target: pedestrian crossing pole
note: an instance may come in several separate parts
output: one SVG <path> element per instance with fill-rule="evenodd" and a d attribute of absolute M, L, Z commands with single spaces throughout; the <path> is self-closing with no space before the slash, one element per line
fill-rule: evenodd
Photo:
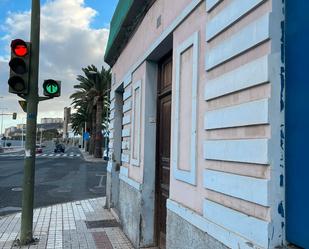
<path fill-rule="evenodd" d="M 25 152 L 24 173 L 23 186 L 22 209 L 21 224 L 20 245 L 26 245 L 31 243 L 34 241 L 33 234 L 33 218 L 34 196 L 35 163 L 36 130 L 37 124 L 37 114 L 39 98 L 38 93 L 39 58 L 40 30 L 40 0 L 32 0 L 31 19 L 31 32 L 30 36 L 31 44 L 31 54 L 29 83 L 29 93 L 26 97 L 27 105 L 27 124 L 26 135 Z"/>

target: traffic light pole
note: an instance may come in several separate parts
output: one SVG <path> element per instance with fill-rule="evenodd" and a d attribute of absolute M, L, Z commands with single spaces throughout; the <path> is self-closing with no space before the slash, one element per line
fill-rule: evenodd
<path fill-rule="evenodd" d="M 26 97 L 27 105 L 27 122 L 25 150 L 24 176 L 23 183 L 22 211 L 21 222 L 20 245 L 26 245 L 34 241 L 33 234 L 33 218 L 34 196 L 35 163 L 36 128 L 37 126 L 37 114 L 39 98 L 38 93 L 39 58 L 40 32 L 40 0 L 32 0 L 31 21 L 31 52 L 29 88 L 29 93 Z"/>

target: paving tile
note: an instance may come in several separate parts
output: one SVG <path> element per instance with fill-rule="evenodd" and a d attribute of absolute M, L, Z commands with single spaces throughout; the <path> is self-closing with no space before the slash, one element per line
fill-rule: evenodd
<path fill-rule="evenodd" d="M 101 227 L 90 229 L 87 228 L 86 221 L 95 221 L 110 220 L 115 219 L 108 210 L 104 209 L 105 202 L 105 198 L 98 198 L 54 205 L 49 207 L 36 209 L 34 213 L 33 227 L 34 231 L 34 237 L 39 239 L 37 243 L 21 248 L 24 249 L 92 249 L 134 249 L 130 242 L 119 227 Z M 21 213 L 0 217 L 0 249 L 11 249 L 15 239 L 19 237 Z"/>

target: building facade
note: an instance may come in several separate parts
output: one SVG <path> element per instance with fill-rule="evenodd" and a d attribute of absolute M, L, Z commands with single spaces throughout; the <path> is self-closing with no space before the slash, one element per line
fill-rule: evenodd
<path fill-rule="evenodd" d="M 110 35 L 104 60 L 112 67 L 111 111 L 110 120 L 110 159 L 107 170 L 107 207 L 112 209 L 119 217 L 125 232 L 136 248 L 155 246 L 168 249 L 201 248 L 274 248 L 286 246 L 290 243 L 309 249 L 309 202 L 303 193 L 309 190 L 309 185 L 306 179 L 309 170 L 305 163 L 305 142 L 309 136 L 305 129 L 309 124 L 308 118 L 304 118 L 305 104 L 309 91 L 305 73 L 308 64 L 302 49 L 308 44 L 307 27 L 303 24 L 308 22 L 308 3 L 304 1 L 254 0 L 172 0 L 119 1 L 112 21 Z"/>
<path fill-rule="evenodd" d="M 63 131 L 63 137 L 64 139 L 69 138 L 69 132 L 71 132 L 71 130 L 69 130 L 69 125 L 71 121 L 71 107 L 65 107 L 64 110 L 64 114 Z"/>
<path fill-rule="evenodd" d="M 22 130 L 22 129 L 25 130 L 26 128 L 26 124 L 17 124 L 17 129 Z"/>
<path fill-rule="evenodd" d="M 41 120 L 41 124 L 52 124 L 59 123 L 63 123 L 63 119 L 61 118 L 42 118 Z"/>
<path fill-rule="evenodd" d="M 17 131 L 17 127 L 12 126 L 7 128 L 6 127 L 4 134 L 5 137 L 10 137 L 11 133 L 13 133 Z"/>

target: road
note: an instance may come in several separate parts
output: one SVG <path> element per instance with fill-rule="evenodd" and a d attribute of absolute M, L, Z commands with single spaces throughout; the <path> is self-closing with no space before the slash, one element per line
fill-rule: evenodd
<path fill-rule="evenodd" d="M 65 153 L 53 154 L 53 146 L 50 142 L 47 147 L 43 149 L 43 153 L 38 156 L 36 161 L 35 194 L 35 207 L 40 207 L 65 202 L 105 196 L 106 170 L 106 163 L 94 163 L 85 161 L 81 153 L 77 147 L 67 147 Z M 21 209 L 23 170 L 23 166 L 24 152 L 18 152 L 20 153 L 0 154 L 0 216 L 22 210 Z"/>

